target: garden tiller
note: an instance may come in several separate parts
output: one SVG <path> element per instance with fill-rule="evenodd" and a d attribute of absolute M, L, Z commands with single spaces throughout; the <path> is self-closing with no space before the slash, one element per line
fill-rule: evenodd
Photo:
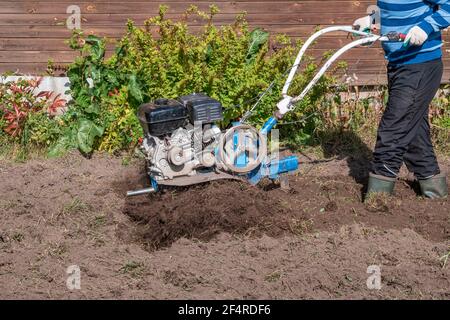
<path fill-rule="evenodd" d="M 283 116 L 296 108 L 297 103 L 305 97 L 334 62 L 343 54 L 354 47 L 371 44 L 377 41 L 404 41 L 405 35 L 394 32 L 382 36 L 354 30 L 351 26 L 334 26 L 319 31 L 310 37 L 302 47 L 290 72 L 282 92 L 282 100 L 278 103 L 276 112 L 263 126 L 259 131 L 245 122 L 252 113 L 248 112 L 229 129 L 221 131 L 217 123 L 223 120 L 221 103 L 203 94 L 194 94 L 180 97 L 176 100 L 168 99 L 160 99 L 143 105 L 139 108 L 138 115 L 145 134 L 141 147 L 147 162 L 147 169 L 151 184 L 149 188 L 128 192 L 128 197 L 156 192 L 161 186 L 187 186 L 220 179 L 237 179 L 256 184 L 264 177 L 274 180 L 285 174 L 292 173 L 298 169 L 299 161 L 296 155 L 280 159 L 277 150 L 268 155 L 267 136 Z M 357 35 L 358 39 L 349 43 L 336 52 L 324 65 L 312 80 L 297 97 L 288 96 L 288 91 L 304 54 L 310 45 L 319 37 L 330 32 L 344 32 Z M 251 110 L 255 109 L 258 103 Z"/>

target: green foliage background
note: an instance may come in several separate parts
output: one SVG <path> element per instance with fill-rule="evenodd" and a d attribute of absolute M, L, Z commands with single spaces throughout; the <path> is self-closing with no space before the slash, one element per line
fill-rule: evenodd
<path fill-rule="evenodd" d="M 253 106 L 263 92 L 270 88 L 249 120 L 251 124 L 260 127 L 272 114 L 280 97 L 282 87 L 302 43 L 293 43 L 288 37 L 281 35 L 271 35 L 258 28 L 250 28 L 243 14 L 237 16 L 233 24 L 220 27 L 213 25 L 214 17 L 219 11 L 213 4 L 208 12 L 199 11 L 195 6 L 190 7 L 179 22 L 166 19 L 167 6 L 161 6 L 158 15 L 147 20 L 143 28 L 137 27 L 132 21 L 128 21 L 125 34 L 120 41 L 114 43 L 114 54 L 106 56 L 106 49 L 110 44 L 110 40 L 92 35 L 85 36 L 81 31 L 76 31 L 67 44 L 79 54 L 67 71 L 71 86 L 69 92 L 73 98 L 68 107 L 68 111 L 61 116 L 49 117 L 45 111 L 32 112 L 27 115 L 21 136 L 12 138 L 5 133 L 6 122 L 0 111 L 0 141 L 21 141 L 21 145 L 26 149 L 41 147 L 47 150 L 49 156 L 54 157 L 62 155 L 71 149 L 78 149 L 87 156 L 97 150 L 113 153 L 134 148 L 143 134 L 136 115 L 139 105 L 160 98 L 174 98 L 196 92 L 202 92 L 220 101 L 225 107 L 222 128 L 227 127 L 232 120 L 238 119 Z M 278 127 L 283 144 L 294 149 L 305 145 L 324 144 L 331 138 L 337 141 L 342 140 L 344 130 L 363 135 L 375 131 L 382 109 L 376 110 L 370 106 L 371 100 L 358 100 L 345 103 L 340 99 L 340 91 L 349 89 L 334 86 L 334 78 L 325 75 L 305 99 L 299 103 L 295 111 L 289 114 Z M 447 94 L 436 98 L 433 105 L 432 118 L 435 140 L 441 145 L 448 145 L 450 128 Z M 290 95 L 297 95 L 316 74 L 317 66 L 310 57 L 305 57 L 290 90 Z M 194 34 L 188 30 L 187 19 L 191 16 L 204 20 L 204 26 L 201 32 Z M 8 102 L 4 94 L 0 99 L 0 105 Z M 346 65 L 340 64 L 328 74 Z M 381 100 L 387 98 L 383 93 Z"/>

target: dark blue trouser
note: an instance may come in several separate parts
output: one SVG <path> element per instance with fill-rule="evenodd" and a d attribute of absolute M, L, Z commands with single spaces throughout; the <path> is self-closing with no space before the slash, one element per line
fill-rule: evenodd
<path fill-rule="evenodd" d="M 389 177 L 396 177 L 403 163 L 405 163 L 409 171 L 413 172 L 418 179 L 425 179 L 440 173 L 430 136 L 430 126 L 428 117 L 430 104 L 439 88 L 443 72 L 443 64 L 441 59 L 418 64 L 393 66 L 388 65 L 388 80 L 389 100 L 379 126 L 376 146 L 373 156 L 372 171 L 376 174 Z"/>

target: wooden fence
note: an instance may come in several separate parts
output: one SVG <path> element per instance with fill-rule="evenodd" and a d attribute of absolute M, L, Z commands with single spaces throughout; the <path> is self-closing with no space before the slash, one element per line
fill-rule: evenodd
<path fill-rule="evenodd" d="M 272 33 L 284 33 L 292 37 L 305 39 L 319 26 L 351 24 L 354 19 L 365 14 L 367 7 L 377 1 L 353 1 L 349 0 L 333 1 L 325 0 L 279 1 L 254 0 L 238 1 L 181 1 L 177 0 L 161 1 L 127 1 L 121 0 L 95 1 L 56 0 L 54 1 L 0 1 L 0 72 L 12 71 L 27 74 L 43 74 L 47 67 L 47 61 L 51 59 L 58 64 L 64 65 L 72 62 L 75 55 L 64 42 L 72 34 L 65 24 L 68 17 L 67 8 L 71 5 L 77 5 L 81 10 L 81 27 L 84 31 L 116 39 L 122 37 L 127 19 L 132 19 L 140 26 L 148 18 L 156 14 L 160 5 L 165 4 L 169 6 L 168 17 L 176 19 L 193 3 L 201 9 L 207 10 L 210 4 L 215 3 L 221 11 L 216 17 L 215 22 L 218 25 L 232 22 L 236 14 L 246 11 L 248 20 L 251 26 L 264 28 Z M 385 63 L 382 51 L 379 45 L 368 48 L 353 49 L 342 58 L 348 62 L 350 75 L 355 74 L 363 84 L 377 84 L 385 82 Z M 318 57 L 325 51 L 337 49 L 350 40 L 345 36 L 327 36 L 317 43 L 311 53 Z M 443 80 L 450 80 L 450 57 L 445 44 L 444 51 L 446 67 Z M 191 20 L 189 23 L 193 30 L 202 25 L 201 21 Z M 448 39 L 447 32 L 443 38 Z"/>

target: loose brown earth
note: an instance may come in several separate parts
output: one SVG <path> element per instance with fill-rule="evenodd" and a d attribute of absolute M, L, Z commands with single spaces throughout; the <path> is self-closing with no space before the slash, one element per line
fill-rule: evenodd
<path fill-rule="evenodd" d="M 367 163 L 350 159 L 311 164 L 307 158 L 299 174 L 290 178 L 290 191 L 285 191 L 267 182 L 256 188 L 240 182 L 222 181 L 184 189 L 169 189 L 150 197 L 124 198 L 124 191 L 144 186 L 146 180 L 141 160 L 135 160 L 125 167 L 121 159 L 98 155 L 89 160 L 74 154 L 62 159 L 30 162 L 23 164 L 0 162 L 0 299 L 24 298 L 51 299 L 79 298 L 218 299 L 240 299 L 365 298 L 369 299 L 390 298 L 408 299 L 421 298 L 450 299 L 450 269 L 440 258 L 450 251 L 450 200 L 431 201 L 418 198 L 410 185 L 410 177 L 406 176 L 396 185 L 396 197 L 376 199 L 365 205 L 361 200 Z M 81 267 L 81 290 L 69 291 L 66 286 L 66 270 L 71 264 Z M 382 290 L 369 290 L 366 284 L 368 277 L 367 268 L 373 264 L 381 267 Z M 449 161 L 444 161 L 443 168 L 450 169 Z"/>

